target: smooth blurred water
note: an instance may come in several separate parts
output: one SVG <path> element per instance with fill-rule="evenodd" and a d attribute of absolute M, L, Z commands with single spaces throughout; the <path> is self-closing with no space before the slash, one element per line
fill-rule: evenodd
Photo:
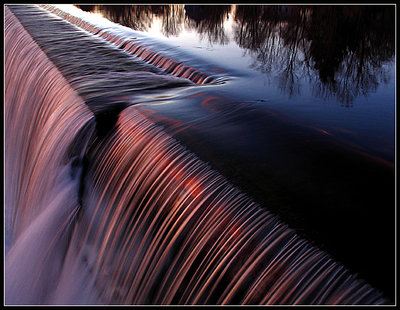
<path fill-rule="evenodd" d="M 101 236 L 121 233 L 116 216 L 128 221 L 130 216 L 118 215 L 132 202 L 128 194 L 133 190 L 144 196 L 143 205 L 148 205 L 146 195 L 152 194 L 153 185 L 147 177 L 148 163 L 156 171 L 172 160 L 157 161 L 162 155 L 150 148 L 161 140 L 152 130 L 146 130 L 140 140 L 131 139 L 141 127 L 136 123 L 121 125 L 122 119 L 142 118 L 177 141 L 264 208 L 278 215 L 296 231 L 354 272 L 393 298 L 394 254 L 394 114 L 395 110 L 393 10 L 391 6 L 370 8 L 361 6 L 303 8 L 299 7 L 223 6 L 96 6 L 94 15 L 67 5 L 60 8 L 124 39 L 130 39 L 160 54 L 203 72 L 218 83 L 196 84 L 192 81 L 168 74 L 162 66 L 158 67 L 124 50 L 122 46 L 110 45 L 99 35 L 90 34 L 41 9 L 14 6 L 13 10 L 31 36 L 84 100 L 98 122 L 92 148 L 86 152 L 91 156 L 86 187 L 80 194 L 87 207 L 81 225 L 77 225 L 68 254 L 59 287 L 50 300 L 60 303 L 100 303 L 104 301 L 146 301 L 154 292 L 141 285 L 140 276 L 148 277 L 140 268 L 141 275 L 129 274 L 121 280 L 118 269 L 112 274 L 112 257 L 114 250 L 106 251 L 109 247 L 118 249 L 118 241 L 102 241 Z M 108 278 L 110 271 L 116 285 L 132 276 L 138 281 L 132 288 L 117 285 L 108 287 L 96 281 L 96 276 Z M 197 197 L 198 187 L 174 189 L 177 194 Z M 93 295 L 92 285 L 106 293 L 99 298 Z M 125 261 L 135 246 L 118 254 Z M 143 177 L 143 181 L 131 187 L 125 185 Z M 99 18 L 99 14 L 130 28 Z M 131 161 L 139 162 L 131 176 Z M 323 300 L 313 295 L 299 300 Z M 125 158 L 122 151 L 133 152 L 135 156 Z M 134 152 L 147 145 L 143 156 Z M 82 231 L 91 242 L 82 243 Z M 166 199 L 162 199 L 152 205 L 151 211 Z M 256 286 L 248 296 L 258 296 Z M 106 212 L 106 217 L 94 216 L 97 212 Z M 292 291 L 292 301 L 301 296 Z M 109 199 L 121 195 L 128 195 L 123 199 Z M 91 230 L 86 231 L 85 223 L 90 223 Z M 171 179 L 180 179 L 180 175 L 171 175 Z M 176 290 L 183 281 L 168 290 Z M 136 289 L 141 291 L 137 296 L 131 292 Z M 241 287 L 232 291 L 241 294 Z M 47 23 L 37 23 L 40 17 Z M 115 188 L 107 190 L 111 183 Z M 122 177 L 129 183 L 120 182 Z M 150 238 L 142 242 L 153 242 Z"/>

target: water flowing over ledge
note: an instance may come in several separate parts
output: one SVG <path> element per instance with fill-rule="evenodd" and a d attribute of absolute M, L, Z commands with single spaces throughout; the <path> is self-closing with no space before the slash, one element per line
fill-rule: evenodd
<path fill-rule="evenodd" d="M 6 258 L 6 304 L 381 304 L 386 302 L 381 293 L 353 275 L 323 252 L 300 237 L 276 217 L 258 205 L 164 131 L 131 106 L 119 113 L 115 124 L 106 135 L 99 137 L 93 128 L 94 115 L 79 96 L 6 7 L 5 11 L 6 137 L 6 212 L 10 220 L 7 226 L 13 235 Z M 84 166 L 84 177 L 79 176 Z"/>
<path fill-rule="evenodd" d="M 73 90 L 71 86 L 24 29 L 12 13 L 5 6 L 5 43 L 6 47 L 5 52 L 5 127 L 6 131 L 5 142 L 6 155 L 5 160 L 7 187 L 7 196 L 6 210 L 14 213 L 12 226 L 15 233 L 25 228 L 35 216 L 31 212 L 36 213 L 29 207 L 36 204 L 38 209 L 42 201 L 52 186 L 51 174 L 55 173 L 58 167 L 69 160 L 68 156 L 81 156 L 78 150 L 76 154 L 70 154 L 70 145 L 82 129 L 93 119 L 93 115 L 80 96 Z M 32 198 L 29 193 L 33 194 Z"/>
<path fill-rule="evenodd" d="M 83 198 L 86 203 L 80 222 L 79 242 L 86 247 L 90 244 L 90 250 L 80 254 L 84 256 L 82 260 L 89 262 L 92 273 L 86 278 L 97 277 L 98 289 L 103 291 L 103 303 L 132 304 L 327 304 L 382 303 L 379 293 L 357 279 L 327 255 L 300 237 L 276 217 L 262 208 L 233 186 L 225 179 L 146 118 L 132 106 L 121 112 L 115 132 L 90 151 L 89 172 L 87 176 L 88 190 Z"/>
<path fill-rule="evenodd" d="M 107 41 L 113 44 L 131 54 L 136 56 L 153 65 L 166 71 L 166 73 L 190 80 L 197 84 L 205 84 L 212 83 L 216 80 L 213 77 L 201 72 L 196 69 L 168 57 L 160 54 L 133 40 L 125 39 L 118 36 L 93 25 L 88 22 L 63 11 L 62 10 L 51 5 L 41 5 L 41 7 L 59 16 L 77 26 L 93 34 L 101 37 Z"/>
<path fill-rule="evenodd" d="M 79 169 L 73 168 L 81 159 L 85 150 L 85 144 L 93 131 L 93 115 L 80 96 L 75 92 L 62 75 L 24 29 L 9 9 L 5 6 L 5 96 L 5 229 L 6 237 L 5 278 L 5 295 L 7 304 L 37 304 L 45 301 L 56 283 L 60 274 L 73 222 L 80 207 L 78 203 Z"/>

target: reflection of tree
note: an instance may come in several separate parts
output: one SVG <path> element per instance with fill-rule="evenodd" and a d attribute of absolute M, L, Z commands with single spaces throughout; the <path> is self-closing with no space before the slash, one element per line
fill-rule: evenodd
<path fill-rule="evenodd" d="M 381 82 L 386 83 L 389 81 L 389 75 L 384 65 L 380 64 L 378 65 L 373 61 L 364 61 L 362 59 L 355 60 L 356 56 L 349 54 L 340 65 L 337 69 L 334 80 L 329 83 L 323 83 L 321 79 L 318 79 L 313 83 L 314 87 L 314 94 L 320 97 L 325 98 L 336 96 L 343 106 L 351 106 L 354 99 L 355 98 L 362 95 L 367 96 L 370 92 L 374 92 Z"/>
<path fill-rule="evenodd" d="M 282 91 L 292 96 L 300 93 L 300 81 L 309 70 L 306 66 L 307 60 L 303 53 L 308 42 L 303 39 L 303 26 L 304 20 L 293 18 L 293 12 L 278 6 L 239 6 L 236 11 L 236 23 L 234 27 L 234 38 L 240 47 L 244 48 L 254 59 L 253 67 L 269 75 L 273 72 L 277 75 L 278 84 Z M 288 27 L 288 21 L 291 22 L 292 27 Z"/>
<path fill-rule="evenodd" d="M 316 91 L 326 97 L 336 94 L 344 105 L 349 106 L 354 98 L 360 95 L 368 95 L 371 91 L 375 91 L 380 82 L 385 82 L 388 78 L 388 74 L 384 69 L 383 63 L 391 59 L 394 52 L 394 11 L 388 7 L 373 7 L 339 6 L 329 11 L 325 8 L 319 8 L 318 13 L 313 12 L 312 22 L 307 32 L 308 40 L 312 42 L 310 50 L 314 63 L 314 68 L 318 71 L 322 86 L 317 83 Z M 324 28 L 317 32 L 312 32 L 316 27 L 321 28 L 322 21 L 327 21 L 334 26 L 335 33 L 329 32 Z"/>
<path fill-rule="evenodd" d="M 102 14 L 106 18 L 112 21 L 139 31 L 147 31 L 150 27 L 154 18 L 161 18 L 162 24 L 162 32 L 165 36 L 178 35 L 182 30 L 182 26 L 184 18 L 184 11 L 182 5 L 97 5 L 92 10 Z M 87 9 L 85 5 L 82 9 Z"/>
<path fill-rule="evenodd" d="M 129 27 L 135 30 L 144 31 L 148 30 L 151 25 L 153 18 L 152 5 L 96 5 L 95 10 L 100 13 L 106 18 L 116 23 L 118 23 L 124 26 Z"/>
<path fill-rule="evenodd" d="M 177 36 L 182 31 L 184 18 L 185 12 L 184 14 L 184 9 L 182 5 L 168 5 L 170 6 L 165 6 L 164 5 L 165 9 L 162 15 L 160 15 L 162 18 L 162 31 L 165 36 Z"/>
<path fill-rule="evenodd" d="M 185 5 L 186 19 L 186 26 L 190 29 L 195 29 L 200 35 L 202 40 L 205 35 L 208 39 L 209 43 L 218 43 L 223 45 L 228 43 L 229 39 L 225 31 L 224 26 L 224 21 L 226 20 L 227 16 L 231 9 L 231 5 L 217 5 L 213 6 L 199 5 Z"/>
<path fill-rule="evenodd" d="M 75 5 L 78 7 L 82 10 L 85 11 L 89 12 L 94 11 L 95 5 Z"/>
<path fill-rule="evenodd" d="M 253 66 L 264 72 L 277 74 L 280 87 L 291 96 L 300 91 L 299 81 L 306 76 L 313 82 L 315 94 L 325 97 L 336 96 L 344 105 L 350 105 L 353 99 L 360 95 L 366 95 L 377 88 L 378 82 L 387 80 L 388 74 L 384 69 L 383 63 L 391 60 L 394 53 L 394 11 L 392 6 L 331 6 L 301 7 L 293 6 L 289 7 L 275 6 L 239 6 L 236 13 L 235 39 L 239 46 L 248 50 L 255 60 Z M 317 80 L 314 73 L 318 74 Z"/>
<path fill-rule="evenodd" d="M 388 74 L 383 63 L 391 61 L 394 54 L 394 6 L 354 6 L 349 5 L 313 6 L 282 6 L 238 5 L 235 12 L 235 22 L 233 26 L 234 39 L 241 48 L 254 59 L 253 67 L 271 76 L 275 76 L 282 91 L 292 96 L 300 93 L 302 82 L 310 83 L 315 94 L 324 97 L 335 97 L 345 105 L 350 105 L 355 97 L 368 94 L 376 89 L 380 82 L 388 80 Z M 230 41 L 223 25 L 233 6 L 229 5 L 95 5 L 95 10 L 101 13 L 107 18 L 113 21 L 140 31 L 147 31 L 155 18 L 160 18 L 162 25 L 162 33 L 166 36 L 177 35 L 183 30 L 183 25 L 198 32 L 201 38 L 207 37 L 210 43 L 226 44 Z M 90 10 L 92 6 L 84 5 L 81 9 Z"/>

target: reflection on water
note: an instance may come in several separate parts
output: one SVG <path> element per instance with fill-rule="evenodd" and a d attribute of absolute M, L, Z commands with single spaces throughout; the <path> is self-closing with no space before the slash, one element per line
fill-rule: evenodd
<path fill-rule="evenodd" d="M 162 32 L 165 36 L 178 35 L 182 30 L 182 21 L 185 15 L 184 6 L 180 5 L 95 5 L 88 6 L 84 5 L 83 6 L 77 6 L 87 11 L 96 11 L 103 14 L 107 18 L 112 21 L 139 31 L 146 31 L 150 28 L 154 18 L 160 17 L 162 20 Z"/>
<path fill-rule="evenodd" d="M 224 27 L 224 21 L 229 18 L 228 13 L 232 10 L 230 5 L 207 6 L 185 5 L 186 20 L 185 21 L 189 29 L 193 29 L 199 33 L 201 39 L 207 38 L 210 43 L 217 43 L 223 45 L 229 43 L 229 38 Z"/>
<path fill-rule="evenodd" d="M 360 95 L 366 95 L 377 88 L 378 84 L 387 80 L 387 73 L 382 66 L 383 62 L 390 60 L 394 52 L 394 12 L 390 7 L 345 6 L 291 7 L 287 9 L 278 6 L 268 7 L 255 7 L 239 6 L 236 13 L 236 18 L 239 22 L 235 24 L 235 39 L 240 46 L 248 50 L 254 56 L 256 68 L 268 73 L 272 71 L 280 72 L 280 86 L 289 94 L 300 93 L 299 82 L 303 77 L 310 80 L 315 94 L 324 97 L 335 96 L 344 104 L 350 104 L 354 98 Z"/>
<path fill-rule="evenodd" d="M 289 96 L 301 95 L 303 83 L 309 84 L 314 95 L 325 99 L 336 98 L 343 106 L 351 106 L 354 99 L 359 96 L 365 96 L 375 91 L 380 83 L 387 83 L 390 78 L 385 62 L 393 61 L 395 43 L 394 38 L 394 11 L 392 6 L 288 6 L 216 5 L 211 6 L 197 5 L 92 5 L 79 7 L 89 11 L 96 11 L 112 21 L 140 31 L 148 31 L 155 19 L 161 19 L 161 32 L 166 36 L 177 36 L 185 29 L 198 32 L 201 40 L 206 40 L 211 44 L 227 45 L 232 40 L 253 59 L 252 67 L 275 78 L 280 89 Z M 225 22 L 233 20 L 232 24 Z"/>

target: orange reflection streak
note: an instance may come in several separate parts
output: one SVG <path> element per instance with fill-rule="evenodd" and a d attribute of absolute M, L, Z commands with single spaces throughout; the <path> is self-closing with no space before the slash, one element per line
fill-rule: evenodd
<path fill-rule="evenodd" d="M 333 136 L 332 135 L 332 134 L 322 129 L 318 128 L 316 128 L 317 130 L 327 135 Z"/>
<path fill-rule="evenodd" d="M 214 96 L 208 96 L 201 102 L 201 106 L 205 107 L 209 110 L 213 112 L 218 112 L 218 109 L 216 108 L 218 105 L 218 104 L 222 99 L 222 98 Z"/>
<path fill-rule="evenodd" d="M 384 165 L 393 169 L 395 166 L 396 165 L 392 162 L 384 159 L 378 156 L 373 155 L 367 152 L 368 151 L 361 150 L 359 146 L 353 146 L 355 147 L 349 146 L 343 146 L 346 148 L 352 151 L 372 160 L 380 163 Z"/>
<path fill-rule="evenodd" d="M 380 163 L 388 167 L 393 168 L 394 168 L 394 163 L 390 161 L 384 159 L 378 156 L 373 155 L 362 149 L 361 150 L 361 146 L 351 143 L 345 140 L 342 146 L 344 148 L 352 152 L 357 153 L 363 156 L 372 160 Z M 314 128 L 318 131 L 326 135 L 330 136 L 335 137 L 335 135 L 331 133 L 319 128 Z M 343 129 L 335 128 L 335 130 L 339 130 L 346 133 L 350 133 L 352 134 L 354 132 L 347 130 Z"/>
<path fill-rule="evenodd" d="M 201 92 L 196 94 L 190 95 L 189 94 L 188 98 L 201 97 L 205 96 L 206 95 L 208 94 L 204 92 Z"/>

